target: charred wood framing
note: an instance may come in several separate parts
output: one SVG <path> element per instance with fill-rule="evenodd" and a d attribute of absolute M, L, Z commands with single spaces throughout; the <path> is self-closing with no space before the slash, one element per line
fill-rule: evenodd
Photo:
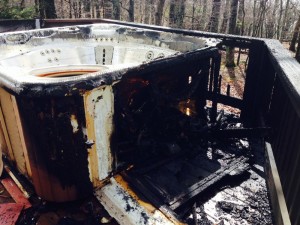
<path fill-rule="evenodd" d="M 266 58 L 265 56 L 266 52 L 264 47 L 258 47 L 262 45 L 258 43 L 253 43 L 249 51 L 249 62 L 246 77 L 245 89 L 243 98 L 244 102 L 244 109 L 241 116 L 245 121 L 248 120 L 251 123 L 255 122 L 250 120 L 253 118 L 257 118 L 257 115 L 253 115 L 258 112 L 256 112 L 256 108 L 260 106 L 258 102 L 261 97 L 262 87 L 262 80 L 265 74 L 264 75 L 265 62 Z"/>
<path fill-rule="evenodd" d="M 41 196 L 51 196 L 51 193 L 47 193 L 50 186 L 51 179 L 47 181 L 38 175 L 42 170 L 45 173 L 49 173 L 49 177 L 57 178 L 64 188 L 76 187 L 76 195 L 86 196 L 92 192 L 92 185 L 89 179 L 87 155 L 88 155 L 88 149 L 86 145 L 86 138 L 81 127 L 86 127 L 85 122 L 82 99 L 80 97 L 48 98 L 27 98 L 19 97 L 18 101 L 25 131 L 28 135 L 28 138 L 32 144 L 29 150 L 29 155 L 30 161 L 35 163 L 32 166 L 33 180 L 34 186 L 41 188 L 35 191 Z M 55 201 L 64 201 L 63 195 Z M 72 127 L 70 120 L 77 124 Z"/>

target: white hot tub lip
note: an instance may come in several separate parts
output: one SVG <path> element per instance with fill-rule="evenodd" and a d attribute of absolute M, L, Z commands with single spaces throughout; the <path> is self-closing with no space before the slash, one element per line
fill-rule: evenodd
<path fill-rule="evenodd" d="M 0 87 L 3 87 L 18 95 L 21 94 L 29 96 L 42 95 L 69 95 L 76 94 L 76 89 L 89 90 L 104 85 L 110 85 L 119 80 L 127 73 L 142 70 L 157 65 L 164 66 L 168 66 L 168 62 L 175 60 L 186 60 L 193 57 L 202 58 L 200 51 L 209 52 L 210 47 L 205 47 L 205 42 L 199 38 L 164 32 L 113 24 L 94 24 L 92 25 L 84 25 L 45 29 L 32 30 L 21 32 L 12 32 L 0 34 L 0 49 L 1 53 L 0 60 Z M 86 51 L 80 52 L 81 47 L 93 48 L 95 52 L 100 49 L 100 57 L 102 47 L 110 47 L 115 46 L 119 54 L 123 54 L 119 47 L 128 44 L 128 48 L 132 57 L 138 58 L 138 61 L 133 60 L 121 61 L 113 59 L 108 63 L 102 63 L 89 61 L 89 59 L 96 58 L 95 54 Z M 68 52 L 58 52 L 57 49 L 52 52 L 51 46 L 64 46 L 64 42 L 74 50 L 69 52 L 71 57 L 74 51 L 81 54 L 77 61 L 63 61 L 58 57 L 59 53 L 67 54 Z M 42 74 L 61 72 L 74 68 L 79 69 L 78 73 L 83 70 L 83 74 L 76 76 L 41 77 Z M 33 61 L 34 67 L 30 64 L 30 60 L 22 64 L 23 56 L 33 60 L 41 58 L 51 61 L 52 59 L 52 64 L 46 64 L 40 65 L 38 59 L 37 62 Z M 31 49 L 38 50 L 38 54 L 33 57 Z M 166 54 L 160 57 L 159 52 L 164 52 L 165 50 Z M 18 64 L 14 63 L 15 57 L 19 59 Z M 149 58 L 143 53 L 150 53 Z M 128 56 L 126 53 L 124 57 Z"/>

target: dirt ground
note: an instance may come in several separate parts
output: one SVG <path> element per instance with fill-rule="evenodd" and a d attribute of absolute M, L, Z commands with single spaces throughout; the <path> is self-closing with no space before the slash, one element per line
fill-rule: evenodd
<path fill-rule="evenodd" d="M 221 94 L 226 95 L 229 88 L 229 96 L 234 97 L 239 99 L 243 99 L 244 88 L 246 76 L 246 70 L 248 53 L 245 51 L 241 51 L 239 63 L 237 65 L 237 61 L 239 53 L 239 49 L 236 49 L 235 58 L 236 67 L 226 67 L 225 65 L 226 57 L 226 53 L 225 51 L 221 51 L 221 64 L 220 75 L 222 76 L 221 87 Z M 228 112 L 235 114 L 240 114 L 240 110 L 229 106 L 221 105 L 223 104 L 218 104 L 218 109 L 222 109 Z"/>

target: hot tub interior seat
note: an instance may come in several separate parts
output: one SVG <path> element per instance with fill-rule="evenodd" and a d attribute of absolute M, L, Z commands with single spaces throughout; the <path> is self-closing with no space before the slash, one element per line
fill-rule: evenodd
<path fill-rule="evenodd" d="M 82 43 L 82 46 L 79 45 L 75 46 L 71 44 L 57 45 L 53 44 L 40 47 L 35 47 L 24 53 L 19 53 L 9 57 L 0 59 L 0 66 L 20 69 L 34 76 L 44 76 L 53 72 L 61 73 L 65 71 L 70 76 L 71 74 L 67 71 L 74 71 L 74 75 L 79 75 L 86 73 L 100 71 L 110 68 L 115 68 L 120 65 L 124 68 L 137 65 L 151 60 L 157 58 L 162 58 L 176 53 L 176 51 L 151 46 L 134 44 L 128 44 L 124 45 L 116 43 L 112 45 L 99 45 L 96 43 L 92 44 Z M 81 70 L 84 73 L 80 73 Z"/>

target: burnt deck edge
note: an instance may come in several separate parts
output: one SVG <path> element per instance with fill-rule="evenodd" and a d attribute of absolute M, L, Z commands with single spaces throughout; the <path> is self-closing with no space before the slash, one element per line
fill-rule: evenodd
<path fill-rule="evenodd" d="M 283 191 L 279 175 L 275 161 L 272 148 L 270 144 L 271 143 L 265 142 L 266 165 L 267 185 L 269 189 L 270 198 L 272 207 L 274 221 L 275 225 L 291 225 L 291 223 Z"/>

